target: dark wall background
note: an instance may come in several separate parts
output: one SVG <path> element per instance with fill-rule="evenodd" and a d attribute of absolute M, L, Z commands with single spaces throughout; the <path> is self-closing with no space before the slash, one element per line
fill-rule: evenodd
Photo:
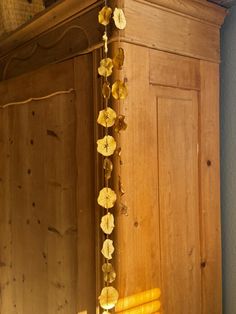
<path fill-rule="evenodd" d="M 222 233 L 223 255 L 223 294 L 224 314 L 236 314 L 236 6 L 234 6 L 229 10 L 230 14 L 226 19 L 222 31 L 221 43 L 222 49 L 221 78 L 221 187 L 222 209 Z"/>

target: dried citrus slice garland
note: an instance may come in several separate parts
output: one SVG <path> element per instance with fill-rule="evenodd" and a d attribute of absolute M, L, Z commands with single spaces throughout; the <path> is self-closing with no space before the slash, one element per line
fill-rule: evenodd
<path fill-rule="evenodd" d="M 110 213 L 108 212 L 107 214 L 102 217 L 100 226 L 104 233 L 110 235 L 112 232 L 115 226 L 114 223 L 114 216 Z"/>
<path fill-rule="evenodd" d="M 116 143 L 115 139 L 111 136 L 110 135 L 106 135 L 101 139 L 97 140 L 97 151 L 104 156 L 109 156 L 113 155 L 116 148 Z"/>
<path fill-rule="evenodd" d="M 113 62 L 112 59 L 108 58 L 105 58 L 100 61 L 100 68 L 99 66 L 98 71 L 99 75 L 106 77 L 110 76 L 112 73 L 113 66 Z"/>
<path fill-rule="evenodd" d="M 117 115 L 115 111 L 111 108 L 109 107 L 105 108 L 105 109 L 100 111 L 99 114 L 97 121 L 100 124 L 105 127 L 110 127 L 114 125 L 116 121 Z"/>
<path fill-rule="evenodd" d="M 102 270 L 104 274 L 104 281 L 107 283 L 111 284 L 116 278 L 116 274 L 111 263 L 108 262 L 108 263 L 103 264 L 102 269 Z"/>
<path fill-rule="evenodd" d="M 99 111 L 97 121 L 98 124 L 105 128 L 105 136 L 97 140 L 97 152 L 101 154 L 104 158 L 103 165 L 105 186 L 100 191 L 97 200 L 98 204 L 104 209 L 104 214 L 101 218 L 100 228 L 103 232 L 105 239 L 101 248 L 101 252 L 105 262 L 102 267 L 104 282 L 104 287 L 101 292 L 99 299 L 100 306 L 103 310 L 102 314 L 111 314 L 110 310 L 114 308 L 119 298 L 119 293 L 115 288 L 109 285 L 115 281 L 116 277 L 115 271 L 111 262 L 115 249 L 113 241 L 110 237 L 115 227 L 115 221 L 114 216 L 110 211 L 115 205 L 118 198 L 116 192 L 109 187 L 109 180 L 111 179 L 113 170 L 113 163 L 111 159 L 113 155 L 120 158 L 121 150 L 115 138 L 109 134 L 109 129 L 113 127 L 117 138 L 121 131 L 126 129 L 127 125 L 125 121 L 125 116 L 116 112 L 109 103 L 112 95 L 114 100 L 117 101 L 117 107 L 119 112 L 120 101 L 126 99 L 128 91 L 125 81 L 116 80 L 111 86 L 109 81 L 114 69 L 119 70 L 123 68 L 125 56 L 123 48 L 119 47 L 113 57 L 108 57 L 108 37 L 107 26 L 113 21 L 118 31 L 123 30 L 126 26 L 126 20 L 124 12 L 121 8 L 115 8 L 114 13 L 107 4 L 107 0 L 105 0 L 105 4 L 98 13 L 98 22 L 104 26 L 104 32 L 102 36 L 103 46 L 103 57 L 98 68 L 98 73 L 101 77 L 103 81 L 101 92 L 103 101 L 103 109 Z M 124 194 L 119 175 L 119 184 L 118 193 L 119 197 Z"/>
<path fill-rule="evenodd" d="M 99 205 L 106 209 L 113 208 L 116 201 L 117 197 L 116 194 L 111 188 L 105 187 L 99 193 L 98 199 L 97 200 Z"/>
<path fill-rule="evenodd" d="M 119 8 L 115 8 L 113 15 L 113 19 L 117 28 L 121 30 L 125 29 L 126 25 L 126 20 L 123 10 Z"/>
<path fill-rule="evenodd" d="M 107 26 L 110 22 L 110 21 L 112 14 L 112 9 L 106 5 L 100 10 L 98 17 L 98 19 L 99 23 L 105 26 Z"/>
<path fill-rule="evenodd" d="M 110 309 L 114 308 L 117 302 L 119 297 L 118 293 L 116 289 L 110 286 L 103 288 L 100 296 L 99 299 L 101 307 L 106 310 L 110 310 Z"/>
<path fill-rule="evenodd" d="M 112 94 L 115 99 L 118 100 L 122 99 L 122 100 L 126 99 L 126 98 L 128 94 L 128 90 L 126 85 L 125 82 L 120 82 L 122 81 L 118 80 L 114 83 L 113 82 L 112 89 Z"/>
<path fill-rule="evenodd" d="M 113 66 L 119 70 L 121 70 L 123 66 L 124 62 L 124 52 L 123 48 L 118 48 L 117 53 L 116 51 L 115 55 L 112 60 L 113 62 Z"/>

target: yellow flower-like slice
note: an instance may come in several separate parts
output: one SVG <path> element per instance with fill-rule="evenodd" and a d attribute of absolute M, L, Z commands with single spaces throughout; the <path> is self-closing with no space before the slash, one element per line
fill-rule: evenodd
<path fill-rule="evenodd" d="M 98 71 L 99 75 L 106 77 L 110 76 L 112 74 L 113 64 L 112 59 L 108 58 L 105 58 L 100 61 L 100 68 L 99 66 Z"/>
<path fill-rule="evenodd" d="M 102 217 L 100 226 L 103 231 L 105 234 L 109 234 L 109 236 L 112 232 L 115 226 L 114 223 L 114 216 L 110 213 L 106 214 L 106 215 Z"/>
<path fill-rule="evenodd" d="M 119 295 L 117 290 L 113 287 L 110 286 L 108 287 L 103 288 L 101 294 L 99 298 L 100 305 L 103 309 L 108 310 L 114 308 L 119 298 Z"/>
<path fill-rule="evenodd" d="M 116 113 L 112 108 L 108 107 L 105 109 L 100 111 L 99 114 L 97 121 L 98 123 L 99 124 L 105 127 L 110 127 L 114 125 L 117 117 Z"/>
<path fill-rule="evenodd" d="M 127 128 L 127 123 L 123 120 L 125 120 L 125 116 L 123 115 L 119 115 L 116 120 L 115 123 L 115 131 L 119 133 L 120 131 L 128 129 Z"/>
<path fill-rule="evenodd" d="M 103 263 L 102 270 L 104 274 L 104 278 L 105 282 L 110 283 L 112 283 L 116 278 L 116 274 L 111 263 L 105 263 L 104 265 Z"/>
<path fill-rule="evenodd" d="M 111 178 L 111 174 L 113 170 L 113 165 L 110 159 L 109 158 L 105 158 L 103 164 L 103 168 L 105 171 L 105 179 L 109 180 Z"/>
<path fill-rule="evenodd" d="M 124 82 L 122 82 L 119 80 L 117 80 L 112 86 L 112 93 L 113 97 L 117 100 L 120 99 L 124 100 L 127 96 L 128 95 L 128 91 L 126 86 Z"/>
<path fill-rule="evenodd" d="M 126 26 L 126 20 L 125 15 L 122 9 L 119 8 L 115 8 L 113 15 L 113 17 L 115 24 L 117 28 L 123 30 Z"/>
<path fill-rule="evenodd" d="M 113 267 L 111 263 L 104 263 L 102 266 L 102 270 L 104 273 L 107 272 L 111 272 L 113 269 Z"/>
<path fill-rule="evenodd" d="M 112 9 L 110 7 L 106 6 L 105 6 L 99 11 L 98 18 L 99 23 L 105 26 L 109 24 L 110 23 L 110 19 L 112 14 Z"/>
<path fill-rule="evenodd" d="M 116 203 L 117 198 L 116 193 L 110 188 L 106 187 L 101 190 L 100 189 L 99 195 L 97 201 L 99 205 L 107 209 L 110 208 L 114 207 L 115 201 Z"/>
<path fill-rule="evenodd" d="M 110 86 L 108 82 L 104 82 L 102 89 L 102 93 L 104 98 L 107 99 L 109 99 L 110 98 L 111 90 Z"/>
<path fill-rule="evenodd" d="M 101 252 L 105 258 L 109 260 L 112 259 L 112 254 L 113 254 L 115 249 L 114 248 L 113 241 L 109 239 L 106 239 L 103 244 L 103 246 Z"/>
<path fill-rule="evenodd" d="M 114 138 L 112 136 L 106 135 L 104 138 L 97 140 L 97 151 L 104 156 L 109 156 L 113 155 L 116 149 L 116 142 Z"/>
<path fill-rule="evenodd" d="M 113 59 L 113 63 L 114 67 L 120 70 L 120 68 L 121 70 L 124 63 L 124 50 L 122 48 L 118 48 L 117 52 L 116 52 L 114 57 Z"/>
<path fill-rule="evenodd" d="M 110 314 L 110 312 L 106 311 L 105 311 L 101 314 Z"/>

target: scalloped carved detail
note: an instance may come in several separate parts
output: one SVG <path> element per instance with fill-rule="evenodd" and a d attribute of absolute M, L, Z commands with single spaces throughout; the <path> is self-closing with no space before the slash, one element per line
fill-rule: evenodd
<path fill-rule="evenodd" d="M 26 72 L 34 70 L 46 64 L 58 62 L 62 60 L 90 50 L 94 46 L 100 44 L 102 29 L 93 22 L 97 20 L 98 7 L 94 9 L 55 29 L 51 30 L 47 33 L 19 48 L 0 61 L 0 79 L 3 80 L 20 75 Z"/>

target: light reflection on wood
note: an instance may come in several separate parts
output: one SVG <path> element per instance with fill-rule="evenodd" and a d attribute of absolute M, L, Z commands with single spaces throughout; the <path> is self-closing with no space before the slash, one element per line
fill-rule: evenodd
<path fill-rule="evenodd" d="M 154 302 L 147 303 L 130 309 L 119 312 L 119 314 L 153 314 L 160 310 L 161 305 L 160 301 L 152 301 Z"/>
<path fill-rule="evenodd" d="M 137 294 L 120 299 L 119 300 L 116 306 L 115 311 L 116 313 L 123 314 L 133 314 L 137 313 L 144 314 L 154 314 L 158 312 L 156 311 L 159 311 L 161 305 L 159 301 L 157 300 L 160 298 L 161 292 L 159 288 L 155 288 L 155 289 L 148 290 Z"/>

